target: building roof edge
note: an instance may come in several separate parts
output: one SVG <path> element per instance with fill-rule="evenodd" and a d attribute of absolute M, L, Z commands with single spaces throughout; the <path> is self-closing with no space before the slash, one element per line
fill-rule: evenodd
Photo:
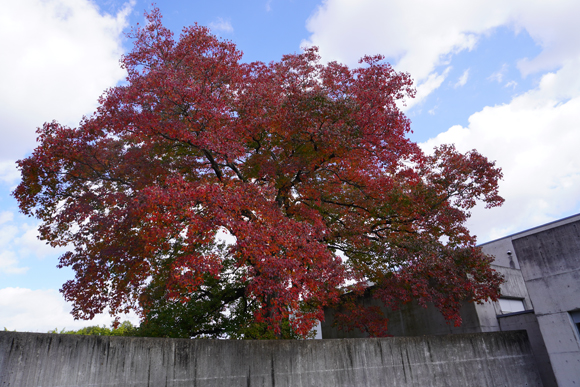
<path fill-rule="evenodd" d="M 478 244 L 478 247 L 497 242 L 497 241 L 510 238 L 511 239 L 520 238 L 539 231 L 544 231 L 538 229 L 549 229 L 573 222 L 573 221 L 580 220 L 580 213 L 573 215 L 553 221 L 540 225 L 521 231 L 499 238 L 480 244 Z"/>

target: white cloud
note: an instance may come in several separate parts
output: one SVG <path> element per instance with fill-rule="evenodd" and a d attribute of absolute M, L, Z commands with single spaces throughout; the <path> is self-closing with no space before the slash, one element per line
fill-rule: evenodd
<path fill-rule="evenodd" d="M 424 80 L 416 86 L 416 96 L 412 99 L 408 99 L 404 101 L 405 105 L 401 105 L 399 106 L 403 111 L 407 111 L 416 105 L 422 102 L 432 91 L 436 89 L 441 85 L 448 75 L 451 69 L 450 65 L 440 74 L 436 73 L 432 73 Z"/>
<path fill-rule="evenodd" d="M 39 222 L 33 225 L 25 223 L 19 225 L 19 235 L 14 238 L 14 245 L 20 256 L 31 256 L 37 259 L 42 259 L 53 256 L 63 254 L 66 250 L 66 248 L 53 248 L 44 241 L 38 239 L 39 234 L 38 229 Z"/>
<path fill-rule="evenodd" d="M 76 126 L 83 114 L 90 114 L 96 106 L 98 98 L 107 87 L 111 87 L 124 78 L 125 72 L 118 66 L 122 52 L 121 37 L 131 5 L 127 5 L 116 15 L 102 15 L 91 0 L 19 0 L 3 3 L 0 15 L 0 51 L 6 54 L 0 64 L 0 134 L 2 138 L 0 145 L 0 161 L 12 161 L 23 156 L 35 147 L 35 128 L 55 119 L 65 124 Z M 2 164 L 0 168 L 0 180 L 13 180 L 13 174 Z"/>
<path fill-rule="evenodd" d="M 502 82 L 505 75 L 508 69 L 508 65 L 507 64 L 503 64 L 501 68 L 497 71 L 491 74 L 487 79 L 491 81 L 494 81 L 500 83 Z"/>
<path fill-rule="evenodd" d="M 463 2 L 459 1 L 425 2 L 420 0 L 379 2 L 371 0 L 362 0 L 354 2 L 343 0 L 328 0 L 323 3 L 307 22 L 307 27 L 312 36 L 302 44 L 319 46 L 321 54 L 325 60 L 337 60 L 353 66 L 362 55 L 379 53 L 386 55 L 398 70 L 409 72 L 419 85 L 437 74 L 437 67 L 448 63 L 450 55 L 465 50 L 472 50 L 475 46 L 478 35 L 498 25 L 505 19 L 493 11 L 495 5 L 482 1 Z M 429 94 L 425 93 L 416 99 Z M 434 89 L 428 88 L 429 93 Z"/>
<path fill-rule="evenodd" d="M 0 161 L 0 181 L 12 187 L 20 178 L 20 173 L 16 166 L 15 162 L 10 160 L 11 161 Z"/>
<path fill-rule="evenodd" d="M 469 77 L 469 69 L 466 69 L 458 79 L 458 81 L 454 84 L 454 88 L 456 88 L 464 86 L 466 84 Z"/>
<path fill-rule="evenodd" d="M 0 246 L 5 248 L 13 242 L 16 237 L 19 233 L 18 227 L 16 225 L 12 224 L 11 219 L 7 218 L 3 218 L 4 222 L 2 223 L 8 223 L 0 227 Z M 8 212 L 3 212 L 3 215 L 7 213 Z"/>
<path fill-rule="evenodd" d="M 0 225 L 12 221 L 14 217 L 14 215 L 12 212 L 8 211 L 2 211 L 4 212 L 0 212 Z"/>
<path fill-rule="evenodd" d="M 219 17 L 214 21 L 208 24 L 212 31 L 219 31 L 223 32 L 230 33 L 234 31 L 233 27 L 231 24 L 231 22 L 220 17 Z"/>
<path fill-rule="evenodd" d="M 28 267 L 22 267 L 18 266 L 18 260 L 14 252 L 4 250 L 6 251 L 0 251 L 0 273 L 13 274 L 22 274 L 28 272 Z"/>
<path fill-rule="evenodd" d="M 51 257 L 55 257 L 65 252 L 66 248 L 52 248 L 43 241 L 38 239 L 38 226 L 39 222 L 33 224 L 23 223 L 14 219 L 14 214 L 9 211 L 3 211 L 0 215 L 0 246 L 3 248 L 0 251 L 0 274 L 25 274 L 29 268 L 21 266 L 21 262 L 26 259 L 31 259 L 36 260 Z"/>
<path fill-rule="evenodd" d="M 510 88 L 515 89 L 517 86 L 517 82 L 512 80 L 512 81 L 507 82 L 504 86 L 506 88 Z"/>
<path fill-rule="evenodd" d="M 62 297 L 58 291 L 52 289 L 46 290 L 34 290 L 23 288 L 2 288 L 0 292 L 0 329 L 35 332 L 46 332 L 56 328 L 60 330 L 64 328 L 68 330 L 79 329 L 87 326 L 98 325 L 110 326 L 112 319 L 108 314 L 97 315 L 94 319 L 89 321 L 81 320 L 74 320 L 70 313 L 72 308 Z M 132 314 L 127 316 L 122 316 L 120 320 L 128 320 L 135 324 L 139 324 L 136 315 Z"/>
<path fill-rule="evenodd" d="M 572 57 L 577 57 L 580 53 L 580 47 L 577 43 L 580 39 L 580 27 L 577 16 L 580 12 L 580 2 L 573 0 L 561 0 L 548 2 L 538 1 L 533 2 L 527 1 L 523 3 L 517 13 L 512 16 L 514 24 L 517 28 L 525 29 L 538 45 L 542 47 L 542 52 L 536 57 L 531 59 L 525 58 L 518 65 L 524 76 L 541 71 L 557 69 Z"/>
<path fill-rule="evenodd" d="M 535 88 L 516 96 L 507 104 L 486 107 L 470 116 L 468 127 L 455 126 L 426 143 L 426 147 L 442 143 L 454 143 L 464 151 L 475 148 L 503 168 L 505 177 L 501 184 L 501 194 L 507 199 L 504 207 L 484 211 L 477 207 L 469 224 L 481 242 L 568 215 L 580 208 L 580 153 L 577 149 L 580 142 L 580 44 L 580 27 L 576 15 L 580 14 L 580 2 L 575 0 L 533 1 L 516 0 L 512 1 L 489 0 L 427 2 L 419 0 L 398 0 L 379 2 L 371 0 L 326 0 L 311 17 L 306 25 L 312 36 L 304 43 L 319 46 L 323 58 L 355 65 L 358 58 L 366 54 L 383 53 L 401 71 L 409 71 L 418 83 L 417 103 L 442 84 L 441 66 L 453 66 L 453 56 L 459 52 L 475 48 L 478 40 L 500 27 L 512 28 L 515 33 L 525 30 L 542 50 L 536 58 L 522 58 L 517 65 L 523 77 L 540 72 L 541 81 Z M 516 83 L 506 79 L 507 63 L 488 79 L 502 83 L 506 82 L 505 87 L 515 87 Z"/>
<path fill-rule="evenodd" d="M 580 154 L 577 149 L 580 142 L 580 83 L 574 74 L 580 63 L 580 59 L 576 65 L 572 63 L 555 73 L 546 74 L 542 79 L 538 88 L 516 97 L 508 104 L 485 108 L 471 116 L 467 127 L 455 126 L 423 145 L 425 149 L 431 149 L 434 145 L 444 143 L 455 143 L 459 150 L 465 151 L 475 148 L 503 168 L 504 176 L 500 192 L 506 201 L 502 208 L 490 210 L 476 208 L 470 223 L 471 230 L 480 236 L 481 242 L 521 230 L 553 220 L 575 211 L 580 201 Z"/>
<path fill-rule="evenodd" d="M 92 0 L 21 0 L 9 2 L 3 2 L 0 14 L 0 51 L 6 54 L 0 62 L 0 113 L 0 182 L 10 186 L 15 185 L 20 176 L 14 162 L 17 158 L 22 158 L 35 147 L 36 128 L 46 122 L 55 119 L 66 125 L 75 126 L 84 114 L 90 114 L 96 107 L 98 98 L 106 88 L 113 86 L 125 77 L 125 72 L 118 66 L 122 51 L 122 33 L 127 24 L 126 20 L 133 2 L 126 3 L 123 9 L 116 15 L 102 15 Z M 28 269 L 20 263 L 30 257 L 36 259 L 59 253 L 37 239 L 37 226 L 14 221 L 13 213 L 3 212 L 0 216 L 0 274 L 22 274 Z"/>
<path fill-rule="evenodd" d="M 533 2 L 518 0 L 507 2 L 499 0 L 476 0 L 472 1 L 448 0 L 429 2 L 418 0 L 396 0 L 379 2 L 371 0 L 326 0 L 308 20 L 307 28 L 312 34 L 302 45 L 319 45 L 321 54 L 325 60 L 337 60 L 353 66 L 362 55 L 380 53 L 386 55 L 398 70 L 409 72 L 419 85 L 437 73 L 437 66 L 447 65 L 453 55 L 464 50 L 470 50 L 475 47 L 479 38 L 502 26 L 512 27 L 516 32 L 525 29 L 544 50 L 537 58 L 521 60 L 519 67 L 524 75 L 545 69 L 556 68 L 572 54 L 580 52 L 580 46 L 576 43 L 580 38 L 580 25 L 574 16 L 580 14 L 580 2 L 573 0 L 557 0 L 549 2 Z M 425 97 L 425 92 L 417 98 Z"/>

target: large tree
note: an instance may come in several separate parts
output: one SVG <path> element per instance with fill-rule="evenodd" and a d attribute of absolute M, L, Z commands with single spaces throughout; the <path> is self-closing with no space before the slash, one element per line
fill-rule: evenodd
<path fill-rule="evenodd" d="M 231 42 L 219 40 L 206 28 L 197 25 L 184 29 L 178 41 L 162 24 L 159 10 L 151 12 L 146 26 L 133 30 L 134 49 L 121 60 L 128 73 L 126 84 L 105 91 L 97 111 L 73 129 L 51 121 L 38 130 L 40 143 L 31 156 L 18 162 L 23 180 L 14 193 L 23 212 L 41 219 L 40 236 L 54 246 L 69 246 L 70 251 L 61 256 L 59 267 L 70 266 L 77 276 L 63 285 L 62 294 L 74 304 L 73 316 L 88 319 L 108 308 L 114 314 L 137 309 L 151 335 L 238 337 L 298 337 L 307 335 L 328 305 L 337 306 L 351 295 L 369 291 L 391 308 L 414 299 L 435 304 L 447 318 L 458 323 L 461 302 L 496 299 L 501 277 L 489 267 L 490 260 L 475 245 L 475 239 L 463 225 L 477 199 L 496 207 L 504 200 L 496 193 L 501 171 L 474 150 L 462 155 L 451 146 L 441 146 L 428 156 L 406 137 L 411 125 L 396 103 L 415 94 L 409 74 L 395 72 L 380 56 L 365 57 L 354 70 L 338 63 L 321 64 L 315 47 L 268 64 L 240 62 L 242 55 Z M 350 303 L 343 322 L 378 335 L 385 335 L 385 321 L 377 310 Z"/>

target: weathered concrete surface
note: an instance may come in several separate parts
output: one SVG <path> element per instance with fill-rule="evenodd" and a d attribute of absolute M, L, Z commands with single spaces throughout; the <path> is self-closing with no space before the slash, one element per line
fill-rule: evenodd
<path fill-rule="evenodd" d="M 501 331 L 497 316 L 502 314 L 499 303 L 490 301 L 479 304 L 471 302 L 465 302 L 460 311 L 462 322 L 461 326 L 457 327 L 447 321 L 436 307 L 430 302 L 425 308 L 415 301 L 402 305 L 396 310 L 384 307 L 381 301 L 375 299 L 369 296 L 359 298 L 358 302 L 366 306 L 379 306 L 383 313 L 388 319 L 388 333 L 394 336 L 415 336 L 472 333 Z M 514 298 L 523 300 L 526 309 L 532 309 L 532 303 L 528 294 L 525 283 L 520 270 L 497 265 L 490 265 L 493 269 L 504 276 L 505 282 L 500 285 L 502 297 Z M 334 320 L 335 310 L 328 307 L 325 311 L 325 319 L 321 324 L 322 338 L 326 339 L 347 338 L 367 338 L 368 334 L 355 329 L 351 331 L 343 331 L 334 326 Z"/>
<path fill-rule="evenodd" d="M 551 276 L 575 272 L 580 270 L 580 220 L 531 235 L 519 236 L 512 241 L 514 248 L 517 253 L 526 262 L 520 262 L 522 272 L 526 282 Z"/>
<path fill-rule="evenodd" d="M 569 313 L 580 309 L 580 222 L 576 217 L 570 221 L 544 228 L 540 232 L 522 234 L 514 237 L 512 242 L 518 257 L 525 283 L 533 303 L 539 327 L 559 386 L 580 386 L 580 339 L 578 330 L 573 323 Z"/>
<path fill-rule="evenodd" d="M 514 248 L 513 240 L 537 234 L 547 230 L 553 229 L 557 227 L 580 221 L 580 214 L 578 214 L 523 231 L 492 241 L 478 245 L 482 248 L 483 252 L 494 257 L 494 264 L 496 265 L 520 269 L 518 257 L 519 252 Z M 508 254 L 509 250 L 512 254 Z"/>
<path fill-rule="evenodd" d="M 533 309 L 533 305 L 528 293 L 523 276 L 520 270 L 495 265 L 491 265 L 492 269 L 498 272 L 504 276 L 504 281 L 500 286 L 500 290 L 502 297 L 514 298 L 523 300 L 527 311 Z M 501 314 L 501 309 L 498 308 L 497 315 Z"/>
<path fill-rule="evenodd" d="M 500 290 L 502 297 L 519 299 L 523 300 L 526 310 L 532 310 L 532 303 L 527 291 L 524 280 L 521 274 L 520 270 L 510 268 L 496 265 L 491 265 L 492 268 L 504 276 L 505 282 L 500 285 Z M 499 302 L 487 301 L 481 304 L 475 304 L 474 306 L 481 330 L 481 332 L 490 332 L 502 330 L 499 325 L 498 316 L 503 314 Z"/>
<path fill-rule="evenodd" d="M 534 356 L 544 387 L 558 387 L 545 343 L 538 324 L 537 317 L 532 309 L 528 311 L 498 316 L 498 320 L 502 331 L 509 331 L 526 330 Z"/>
<path fill-rule="evenodd" d="M 477 333 L 483 331 L 474 303 L 464 303 L 460 311 L 462 322 L 461 327 L 456 327 L 448 322 L 434 305 L 429 303 L 426 308 L 413 301 L 403 305 L 398 309 L 394 311 L 383 306 L 382 302 L 370 297 L 364 297 L 358 301 L 366 306 L 379 306 L 388 320 L 388 333 L 396 337 L 408 336 L 440 335 L 470 333 Z M 360 338 L 367 338 L 368 334 L 357 329 L 350 331 L 341 330 L 334 326 L 334 318 L 335 310 L 328 307 L 325 311 L 325 320 L 321 322 L 322 338 L 327 339 Z M 493 308 L 490 303 L 495 324 L 498 325 Z M 495 331 L 499 331 L 499 327 Z"/>
<path fill-rule="evenodd" d="M 518 259 L 515 252 L 512 244 L 512 240 L 511 235 L 500 239 L 479 245 L 482 249 L 485 254 L 490 255 L 494 257 L 494 264 L 499 266 L 511 268 L 516 269 L 520 269 Z M 512 254 L 508 254 L 509 251 Z"/>
<path fill-rule="evenodd" d="M 542 386 L 525 332 L 503 332 L 461 335 L 362 339 L 288 341 L 243 341 L 134 338 L 0 332 L 0 386 L 22 387 L 111 386 L 193 386 L 197 387 L 248 386 L 278 387 L 285 386 L 357 386 L 390 386 L 455 387 Z"/>

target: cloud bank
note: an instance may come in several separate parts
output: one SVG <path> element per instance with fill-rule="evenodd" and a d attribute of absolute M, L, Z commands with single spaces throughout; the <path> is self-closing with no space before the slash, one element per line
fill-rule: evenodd
<path fill-rule="evenodd" d="M 36 128 L 48 121 L 57 120 L 65 125 L 76 126 L 84 114 L 90 114 L 96 108 L 98 98 L 106 88 L 114 86 L 126 76 L 118 64 L 123 51 L 123 31 L 127 24 L 127 18 L 133 3 L 126 3 L 123 9 L 115 15 L 102 14 L 93 1 L 87 0 L 19 0 L 3 2 L 0 14 L 0 50 L 4 55 L 0 65 L 0 163 L 0 185 L 3 190 L 12 190 L 19 177 L 14 162 L 30 153 L 35 146 Z M 91 324 L 73 320 L 69 313 L 71 309 L 56 290 L 35 290 L 13 287 L 0 289 L 0 328 L 42 331 L 57 328 L 78 328 Z M 59 253 L 37 239 L 37 225 L 24 222 L 14 215 L 13 203 L 5 194 L 0 196 L 1 208 L 0 217 L 0 276 L 22 276 L 30 269 L 26 265 Z M 109 316 L 101 316 L 93 323 L 109 325 Z"/>
<path fill-rule="evenodd" d="M 575 15 L 580 14 L 580 3 L 573 0 L 556 0 L 552 2 L 533 2 L 518 0 L 507 2 L 499 0 L 483 1 L 446 0 L 435 2 L 428 2 L 421 0 L 399 0 L 387 1 L 361 0 L 354 2 L 346 0 L 325 0 L 306 23 L 311 36 L 302 45 L 319 45 L 321 54 L 327 60 L 336 60 L 353 66 L 363 55 L 380 53 L 388 57 L 398 70 L 409 72 L 416 79 L 419 90 L 428 78 L 444 75 L 436 68 L 448 64 L 454 55 L 464 50 L 471 50 L 476 47 L 478 39 L 500 26 L 507 26 L 517 31 L 525 29 L 543 49 L 542 54 L 532 59 L 522 58 L 518 68 L 526 75 L 537 71 L 554 69 L 569 58 L 571 52 L 578 52 L 577 40 L 579 29 Z"/>
<path fill-rule="evenodd" d="M 507 201 L 501 208 L 490 210 L 476 209 L 470 222 L 471 230 L 485 239 L 498 238 L 510 233 L 544 223 L 578 211 L 580 202 L 580 156 L 577 148 L 580 143 L 580 88 L 569 82 L 562 84 L 564 80 L 572 81 L 572 74 L 565 74 L 573 69 L 566 66 L 557 72 L 544 75 L 539 87 L 514 98 L 509 104 L 487 107 L 471 116 L 467 127 L 455 126 L 422 145 L 426 151 L 439 144 L 446 143 L 455 143 L 459 150 L 465 151 L 475 148 L 503 168 L 504 175 L 500 191 Z"/>
<path fill-rule="evenodd" d="M 512 1 L 477 1 L 446 0 L 438 2 L 415 0 L 371 1 L 326 0 L 308 20 L 307 27 L 312 34 L 303 44 L 319 46 L 324 60 L 336 60 L 352 65 L 364 54 L 383 53 L 399 71 L 409 71 L 418 84 L 415 105 L 440 86 L 447 76 L 455 55 L 461 51 L 477 49 L 478 40 L 500 27 L 508 27 L 517 32 L 525 30 L 542 50 L 535 58 L 522 58 L 515 64 L 523 77 L 539 73 L 541 81 L 535 88 L 515 97 L 507 104 L 487 107 L 472 114 L 466 127 L 454 126 L 423 145 L 426 150 L 439 143 L 455 143 L 460 150 L 476 149 L 502 167 L 505 175 L 500 191 L 507 201 L 502 208 L 483 211 L 476 207 L 469 225 L 481 242 L 559 218 L 580 210 L 580 153 L 577 149 L 580 142 L 580 78 L 577 70 L 580 66 L 580 25 L 574 16 L 580 14 L 580 3 L 572 0 L 546 2 Z M 504 69 L 494 74 L 491 81 L 503 82 Z M 454 85 L 460 86 L 469 79 L 468 72 Z M 514 87 L 516 82 L 509 82 L 505 87 Z"/>
<path fill-rule="evenodd" d="M 16 330 L 22 332 L 45 332 L 56 329 L 77 330 L 87 326 L 102 325 L 109 327 L 113 320 L 108 314 L 97 315 L 92 321 L 74 320 L 71 314 L 72 307 L 65 302 L 60 294 L 55 290 L 35 290 L 16 287 L 0 289 L 0 329 Z M 121 320 L 128 320 L 137 326 L 139 322 L 135 314 L 121 316 Z"/>
<path fill-rule="evenodd" d="M 66 125 L 77 125 L 83 114 L 90 114 L 96 107 L 98 98 L 106 88 L 113 86 L 125 77 L 125 72 L 119 66 L 119 60 L 122 53 L 122 31 L 127 25 L 127 17 L 131 7 L 128 3 L 117 15 L 101 14 L 95 4 L 88 0 L 19 0 L 4 3 L 0 15 L 0 52 L 8 53 L 0 63 L 0 134 L 3 139 L 0 143 L 0 162 L 12 162 L 33 149 L 36 137 L 35 130 L 45 122 L 55 119 Z"/>

